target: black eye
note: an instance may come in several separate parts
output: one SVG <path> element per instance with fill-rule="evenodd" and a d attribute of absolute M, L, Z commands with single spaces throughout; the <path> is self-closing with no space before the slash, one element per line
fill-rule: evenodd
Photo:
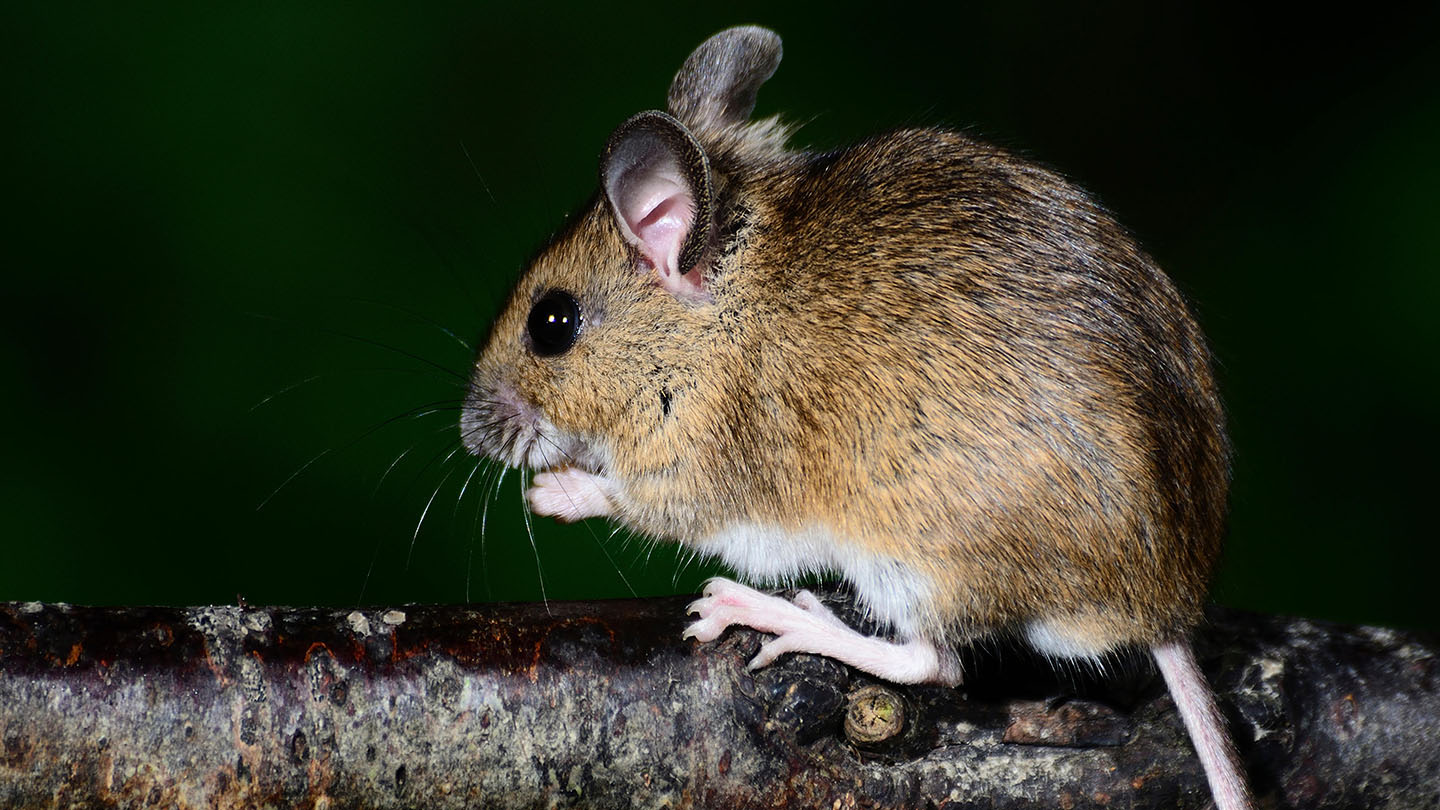
<path fill-rule="evenodd" d="M 534 305 L 528 317 L 527 326 L 534 352 L 542 356 L 551 356 L 564 353 L 573 346 L 580 330 L 580 308 L 573 296 L 563 290 L 551 290 L 543 295 Z"/>

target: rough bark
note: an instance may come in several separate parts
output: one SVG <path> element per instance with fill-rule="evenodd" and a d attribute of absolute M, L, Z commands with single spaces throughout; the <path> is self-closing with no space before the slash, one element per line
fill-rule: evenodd
<path fill-rule="evenodd" d="M 761 636 L 737 629 L 709 646 L 681 640 L 686 598 L 600 602 L 346 610 L 234 607 L 109 609 L 33 604 L 0 604 L 0 807 L 601 808 L 1099 807 L 1200 808 L 1209 802 L 1203 778 L 1169 698 L 1143 656 L 1117 657 L 1104 672 L 1061 672 L 999 643 L 972 652 L 964 688 L 892 688 L 825 659 L 793 655 L 756 674 L 744 669 Z M 1412 634 L 1218 611 L 1198 639 L 1199 655 L 1220 695 L 1264 805 L 1292 808 L 1440 807 L 1440 702 L 1436 642 Z"/>

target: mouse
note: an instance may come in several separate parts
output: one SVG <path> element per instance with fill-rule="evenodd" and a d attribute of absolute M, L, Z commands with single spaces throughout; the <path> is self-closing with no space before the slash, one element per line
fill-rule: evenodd
<path fill-rule="evenodd" d="M 1191 649 L 1226 527 L 1231 451 L 1207 342 L 1180 290 L 1115 217 L 1086 192 L 1048 168 L 961 132 L 938 128 L 902 128 L 821 153 L 789 147 L 791 128 L 778 117 L 752 118 L 758 91 L 780 65 L 781 39 L 763 27 L 725 29 L 699 45 L 673 77 L 664 109 L 639 112 L 617 127 L 600 150 L 598 190 L 533 259 L 496 317 L 476 359 L 459 422 L 468 451 L 535 473 L 525 494 L 531 512 L 569 522 L 598 516 L 721 561 L 739 576 L 707 582 L 684 634 L 706 644 L 737 624 L 770 634 L 749 667 L 763 667 L 785 653 L 821 654 L 896 684 L 961 683 L 959 650 L 997 633 L 1014 637 L 1055 661 L 1098 664 L 1120 649 L 1149 649 L 1181 714 L 1221 810 L 1253 806 L 1230 734 Z M 755 589 L 818 574 L 839 575 L 885 634 L 868 636 L 845 624 L 807 590 L 788 599 Z"/>

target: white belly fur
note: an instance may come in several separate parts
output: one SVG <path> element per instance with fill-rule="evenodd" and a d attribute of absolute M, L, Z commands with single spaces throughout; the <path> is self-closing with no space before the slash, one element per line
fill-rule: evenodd
<path fill-rule="evenodd" d="M 928 579 L 886 555 L 870 552 L 823 528 L 816 527 L 795 532 L 749 522 L 731 525 L 694 545 L 699 551 L 719 558 L 745 579 L 756 585 L 791 586 L 800 577 L 830 572 L 839 573 L 855 588 L 861 603 L 875 618 L 890 625 L 902 639 L 918 638 L 925 606 L 932 604 L 933 585 Z"/>
<path fill-rule="evenodd" d="M 1041 653 L 1052 658 L 1065 659 L 1080 661 L 1100 662 L 1106 651 L 1102 649 L 1098 649 L 1091 643 L 1064 628 L 1062 623 L 1048 620 L 1034 620 L 1024 627 L 1024 637 L 1031 646 Z"/>

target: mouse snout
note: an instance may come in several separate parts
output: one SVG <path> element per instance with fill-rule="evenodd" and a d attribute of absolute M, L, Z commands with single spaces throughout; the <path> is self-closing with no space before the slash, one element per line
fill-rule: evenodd
<path fill-rule="evenodd" d="M 490 457 L 516 467 L 522 463 L 530 446 L 534 444 L 541 415 L 537 409 L 516 392 L 512 385 L 504 383 L 486 383 L 477 379 L 472 382 L 464 400 L 460 417 L 460 431 L 463 444 L 474 455 Z"/>

